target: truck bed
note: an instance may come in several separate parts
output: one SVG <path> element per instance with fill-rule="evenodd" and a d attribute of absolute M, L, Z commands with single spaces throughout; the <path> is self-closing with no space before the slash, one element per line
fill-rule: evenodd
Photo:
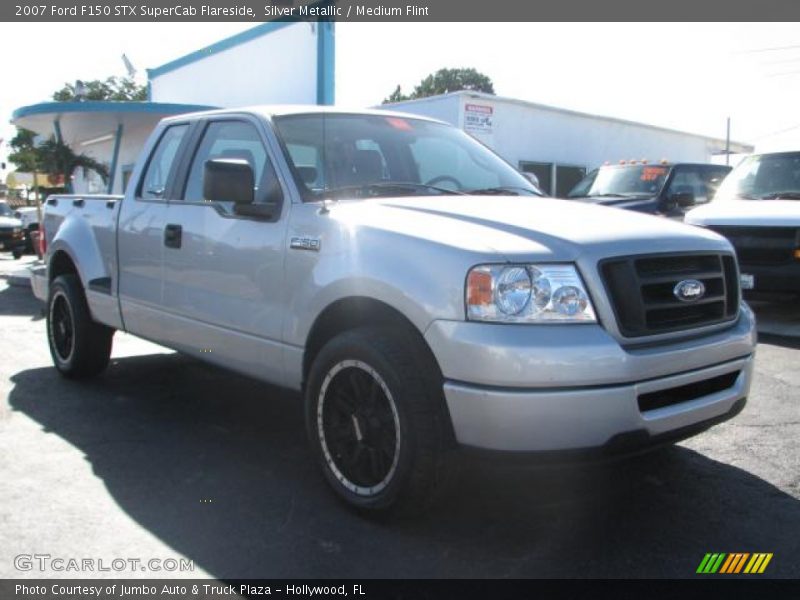
<path fill-rule="evenodd" d="M 87 293 L 87 298 L 94 317 L 103 322 L 114 325 L 118 324 L 119 319 L 118 308 L 112 283 L 116 278 L 117 267 L 116 256 L 116 222 L 121 195 L 65 195 L 49 196 L 45 203 L 43 217 L 44 233 L 48 248 L 57 247 L 59 237 L 69 234 L 71 238 L 97 247 L 97 252 L 86 253 L 97 258 L 95 264 L 81 264 L 81 278 Z M 34 292 L 38 298 L 45 300 L 47 295 L 47 274 L 40 269 L 31 273 Z"/>

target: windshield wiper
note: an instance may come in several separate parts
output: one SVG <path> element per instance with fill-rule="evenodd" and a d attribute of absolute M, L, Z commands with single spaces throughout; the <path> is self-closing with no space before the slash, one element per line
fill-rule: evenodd
<path fill-rule="evenodd" d="M 619 197 L 623 198 L 648 196 L 648 194 L 641 192 L 620 192 L 618 193 L 613 193 L 591 194 L 584 197 L 591 198 L 614 198 Z"/>
<path fill-rule="evenodd" d="M 441 194 L 452 195 L 463 195 L 464 193 L 459 191 L 421 183 L 411 182 L 377 182 L 368 184 L 345 186 L 325 190 L 325 195 L 338 196 L 352 192 L 356 192 L 360 198 L 377 196 L 399 191 L 412 191 L 416 193 L 420 191 L 434 191 Z"/>
<path fill-rule="evenodd" d="M 783 199 L 796 200 L 800 199 L 800 192 L 788 191 L 782 192 L 776 192 L 762 195 L 757 197 L 757 199 L 764 200 L 776 200 Z"/>
<path fill-rule="evenodd" d="M 544 194 L 543 194 L 531 189 L 518 186 L 497 186 L 495 187 L 480 188 L 471 190 L 467 190 L 463 193 L 474 195 L 522 195 L 518 192 L 525 192 L 532 195 L 544 197 Z"/>

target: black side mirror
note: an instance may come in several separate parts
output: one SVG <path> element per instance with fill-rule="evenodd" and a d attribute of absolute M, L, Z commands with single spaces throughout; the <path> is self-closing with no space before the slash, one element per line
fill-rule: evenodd
<path fill-rule="evenodd" d="M 682 191 L 677 191 L 671 195 L 671 200 L 676 206 L 684 208 L 689 207 L 694 205 L 696 200 L 693 191 Z"/>
<path fill-rule="evenodd" d="M 206 200 L 231 201 L 236 205 L 245 205 L 252 204 L 254 200 L 254 177 L 253 170 L 247 161 L 239 159 L 214 159 L 206 161 L 204 168 L 203 196 Z"/>
<path fill-rule="evenodd" d="M 316 167 L 312 166 L 298 166 L 297 169 L 304 184 L 308 185 L 313 184 L 316 180 L 318 176 L 318 171 Z"/>

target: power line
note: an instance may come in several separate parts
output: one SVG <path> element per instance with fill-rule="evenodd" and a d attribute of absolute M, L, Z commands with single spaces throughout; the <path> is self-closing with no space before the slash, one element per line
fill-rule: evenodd
<path fill-rule="evenodd" d="M 771 47 L 763 48 L 759 48 L 743 51 L 746 53 L 754 53 L 776 51 L 794 49 L 800 49 L 800 45 L 789 45 L 787 46 Z"/>
<path fill-rule="evenodd" d="M 797 129 L 800 129 L 800 123 L 792 126 L 776 131 L 766 134 L 752 138 L 753 140 L 757 140 L 765 138 L 770 137 L 783 133 Z"/>
<path fill-rule="evenodd" d="M 791 71 L 768 74 L 765 76 L 769 78 L 789 75 L 795 75 L 800 74 L 800 70 L 795 70 L 797 71 Z"/>
<path fill-rule="evenodd" d="M 793 63 L 800 64 L 800 56 L 799 56 L 788 59 L 774 60 L 765 61 L 761 64 L 769 65 L 784 64 L 789 64 Z"/>

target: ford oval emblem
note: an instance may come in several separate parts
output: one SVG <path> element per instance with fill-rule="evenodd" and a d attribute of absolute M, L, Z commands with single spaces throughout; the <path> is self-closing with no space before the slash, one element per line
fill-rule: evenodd
<path fill-rule="evenodd" d="M 705 294 L 705 285 L 700 281 L 692 279 L 684 280 L 676 284 L 673 290 L 673 295 L 679 300 L 683 302 L 693 302 L 702 298 Z"/>

